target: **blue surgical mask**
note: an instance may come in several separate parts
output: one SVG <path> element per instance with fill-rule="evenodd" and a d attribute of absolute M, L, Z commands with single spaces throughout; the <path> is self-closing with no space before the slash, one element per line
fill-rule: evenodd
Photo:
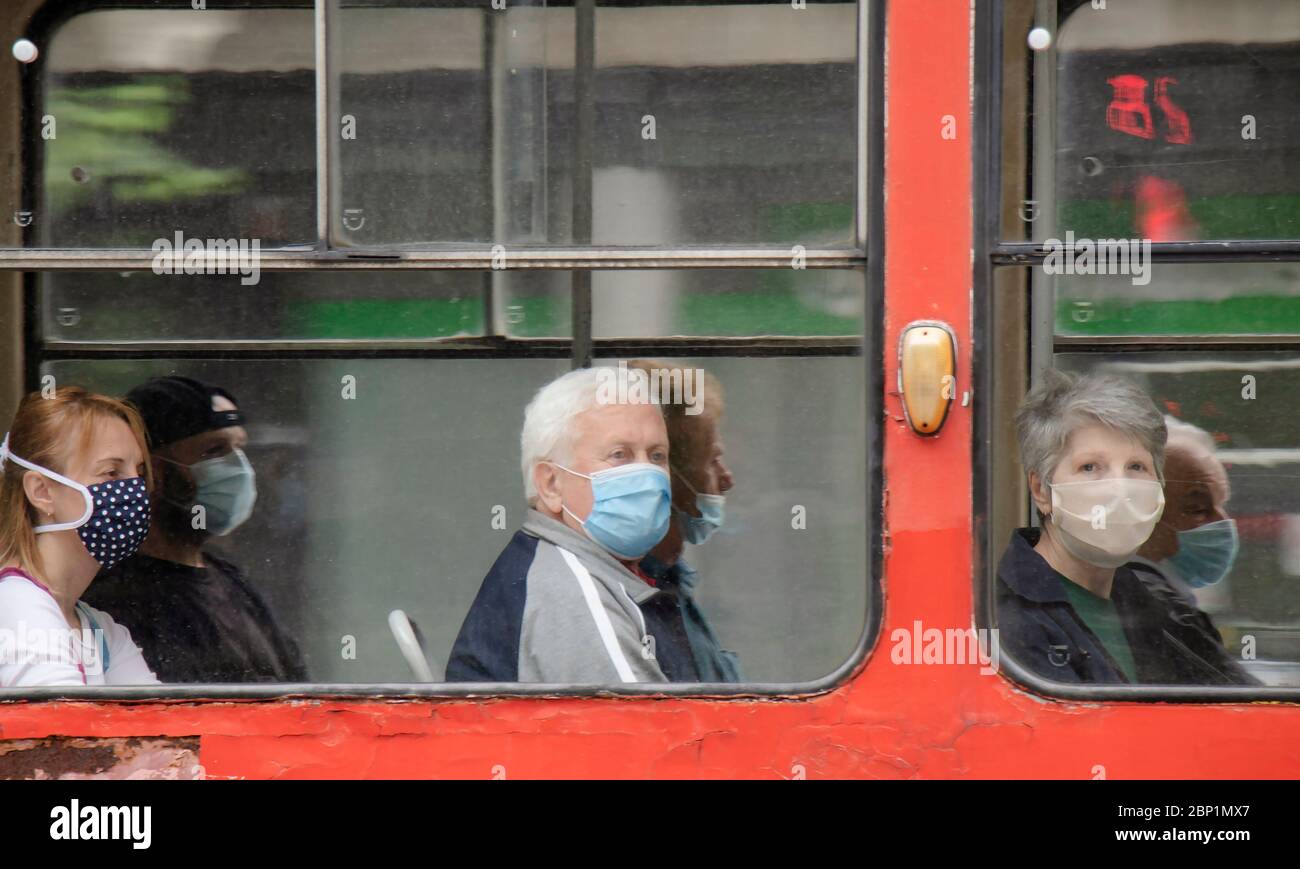
<path fill-rule="evenodd" d="M 243 450 L 235 449 L 226 455 L 187 466 L 197 489 L 193 504 L 203 506 L 207 531 L 218 536 L 228 535 L 248 519 L 256 502 L 255 473 Z"/>
<path fill-rule="evenodd" d="M 694 495 L 696 507 L 701 515 L 697 517 L 674 507 L 680 521 L 680 529 L 684 540 L 695 545 L 703 544 L 724 525 L 725 496 L 698 492 L 683 475 L 674 471 L 679 479 Z"/>
<path fill-rule="evenodd" d="M 227 535 L 245 522 L 251 514 L 257 497 L 255 473 L 244 452 L 238 448 L 222 457 L 203 461 L 189 466 L 197 487 L 196 502 L 203 505 L 207 513 L 208 531 L 219 536 Z"/>
<path fill-rule="evenodd" d="M 1220 582 L 1232 568 L 1239 551 L 1239 538 L 1235 520 L 1228 518 L 1177 532 L 1178 551 L 1167 559 L 1186 583 L 1193 588 L 1202 588 Z"/>
<path fill-rule="evenodd" d="M 148 533 L 150 509 L 147 487 L 142 477 L 110 480 L 89 486 L 85 486 L 63 475 L 25 460 L 8 451 L 8 435 L 0 446 L 0 468 L 7 459 L 78 491 L 83 497 L 85 508 L 81 517 L 73 521 L 36 526 L 32 530 L 38 534 L 75 529 L 89 554 L 104 568 L 110 568 L 135 553 Z"/>
<path fill-rule="evenodd" d="M 668 473 L 660 466 L 644 463 L 632 463 L 600 471 L 590 475 L 577 472 L 557 463 L 551 463 L 569 473 L 589 479 L 592 487 L 593 503 L 590 514 L 584 521 L 562 505 L 562 510 L 579 523 L 590 538 L 620 560 L 637 560 L 661 541 L 667 532 L 671 518 L 671 485 Z"/>

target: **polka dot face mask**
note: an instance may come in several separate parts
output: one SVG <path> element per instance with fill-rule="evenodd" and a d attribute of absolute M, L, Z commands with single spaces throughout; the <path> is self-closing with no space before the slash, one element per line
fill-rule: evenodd
<path fill-rule="evenodd" d="M 75 529 L 90 555 L 104 568 L 110 568 L 137 551 L 148 531 L 150 510 L 148 490 L 142 477 L 107 481 L 87 487 L 56 472 L 29 462 L 9 452 L 7 438 L 0 446 L 0 468 L 7 459 L 81 492 L 85 503 L 83 515 L 75 521 L 36 526 L 33 530 L 36 534 Z"/>

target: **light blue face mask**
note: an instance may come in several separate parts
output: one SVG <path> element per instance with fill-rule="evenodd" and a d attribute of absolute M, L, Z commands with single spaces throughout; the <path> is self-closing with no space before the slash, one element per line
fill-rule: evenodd
<path fill-rule="evenodd" d="M 674 471 L 678 479 L 694 494 L 696 506 L 701 515 L 697 517 L 675 507 L 673 508 L 680 520 L 680 527 L 683 539 L 692 544 L 697 545 L 705 543 L 717 531 L 724 525 L 726 496 L 698 492 L 679 472 Z"/>
<path fill-rule="evenodd" d="M 187 466 L 197 488 L 194 504 L 204 507 L 207 531 L 218 536 L 228 535 L 248 519 L 256 502 L 255 473 L 243 450 L 235 449 L 226 455 Z"/>
<path fill-rule="evenodd" d="M 1239 537 L 1235 519 L 1225 519 L 1177 532 L 1178 552 L 1168 558 L 1183 580 L 1192 588 L 1202 588 L 1220 582 L 1232 568 L 1239 551 Z"/>
<path fill-rule="evenodd" d="M 668 473 L 660 466 L 644 463 L 632 463 L 600 471 L 590 475 L 574 471 L 557 463 L 551 463 L 569 473 L 589 479 L 592 487 L 593 503 L 589 516 L 584 521 L 562 505 L 562 510 L 579 523 L 590 538 L 621 560 L 637 560 L 661 541 L 667 532 L 671 518 L 671 485 Z"/>

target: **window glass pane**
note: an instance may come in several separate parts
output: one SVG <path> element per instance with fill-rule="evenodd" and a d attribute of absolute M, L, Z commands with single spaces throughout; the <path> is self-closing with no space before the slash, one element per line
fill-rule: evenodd
<path fill-rule="evenodd" d="M 573 281 L 573 273 L 568 271 L 507 269 L 494 271 L 489 275 L 494 291 L 496 326 L 496 333 L 521 338 L 567 338 L 572 336 L 572 317 L 571 304 Z"/>
<path fill-rule="evenodd" d="M 570 338 L 572 272 L 556 270 L 446 271 L 263 272 L 247 269 L 240 275 L 157 275 L 150 271 L 40 273 L 36 279 L 42 306 L 42 336 L 49 342 L 447 338 L 491 334 L 520 338 Z M 864 280 L 862 270 L 689 270 L 619 270 L 593 272 L 594 334 L 600 338 L 678 336 L 861 336 L 863 328 Z"/>
<path fill-rule="evenodd" d="M 649 353 L 645 358 L 704 369 L 719 380 L 726 401 L 721 432 L 725 463 L 736 486 L 726 493 L 724 526 L 705 545 L 687 545 L 682 559 L 698 572 L 697 598 L 725 648 L 736 652 L 745 679 L 759 682 L 810 681 L 827 675 L 849 658 L 862 632 L 867 602 L 867 541 L 875 531 L 867 526 L 865 451 L 865 369 L 862 357 L 792 358 L 674 358 Z M 810 517 L 807 523 L 793 521 L 797 513 Z M 606 358 L 596 364 L 618 364 Z"/>
<path fill-rule="evenodd" d="M 464 3 L 423 7 L 343 6 L 338 17 L 340 29 L 337 45 L 340 194 L 334 232 L 352 244 L 417 241 L 486 241 L 494 239 L 491 175 L 495 156 L 491 147 L 493 84 L 519 100 L 525 112 L 518 122 L 525 132 L 532 129 L 532 112 L 543 112 L 540 28 L 527 29 L 506 46 L 527 46 L 533 49 L 515 65 L 515 74 L 494 83 L 486 66 L 485 23 L 492 15 L 482 4 Z M 514 158 L 528 167 L 541 157 L 527 152 Z M 521 178 L 513 186 L 527 189 L 529 179 Z M 530 9 L 500 13 L 514 18 Z"/>
<path fill-rule="evenodd" d="M 1217 460 L 1226 472 L 1228 500 L 1221 510 L 1236 522 L 1241 550 L 1224 579 L 1190 591 L 1201 610 L 1212 617 L 1228 648 L 1249 672 L 1266 684 L 1300 684 L 1300 499 L 1300 414 L 1290 397 L 1300 394 L 1300 360 L 1295 353 L 1150 353 L 1141 356 L 1066 354 L 1057 357 L 1059 366 L 1074 370 L 1088 369 L 1112 373 L 1138 382 L 1164 412 L 1207 433 L 1214 444 L 1214 458 L 1208 461 L 1190 448 L 1184 434 L 1171 434 L 1165 522 L 1184 531 L 1215 517 L 1201 513 L 1200 493 L 1208 488 L 1179 482 Z M 1192 538 L 1178 537 L 1188 550 L 1164 565 L 1174 575 L 1181 563 L 1193 583 Z M 1255 660 L 1248 658 L 1253 643 Z"/>
<path fill-rule="evenodd" d="M 1054 289 L 1056 333 L 1069 336 L 1280 334 L 1300 334 L 1300 265 L 1293 263 L 1152 264 L 1148 259 L 1128 274 L 1075 276 L 1058 275 L 1047 277 Z"/>
<path fill-rule="evenodd" d="M 1300 429 L 1291 397 L 1300 386 L 1300 362 L 1294 353 L 1157 352 L 1137 354 L 1057 353 L 1057 369 L 1115 375 L 1137 388 L 1132 396 L 1111 383 L 1092 388 L 1080 399 L 1115 426 L 1089 428 L 1086 416 L 1063 415 L 1071 399 L 1065 390 L 1038 406 L 1039 419 L 1067 419 L 1064 453 L 1045 450 L 1054 486 L 1034 502 L 1048 515 L 1046 544 L 1036 530 L 1017 532 L 1001 556 L 996 580 L 1001 649 L 1046 680 L 1088 684 L 1300 685 L 1300 595 L 1295 594 L 1300 567 Z M 1149 397 L 1169 425 L 1164 462 L 1163 509 L 1141 483 L 1126 490 L 1119 508 L 1107 481 L 1118 477 L 1145 480 L 1150 472 L 1135 464 L 1149 460 L 1140 436 L 1143 397 Z M 1029 430 L 1029 444 L 1056 444 L 1049 427 Z"/>
<path fill-rule="evenodd" d="M 188 375 L 230 391 L 247 418 L 247 455 L 257 475 L 257 504 L 248 522 L 226 537 L 208 537 L 203 548 L 236 564 L 300 648 L 313 682 L 409 681 L 411 677 L 388 628 L 388 612 L 402 608 L 418 625 L 442 662 L 484 572 L 510 533 L 492 528 L 493 506 L 502 504 L 511 523 L 517 524 L 523 508 L 519 482 L 518 418 L 533 389 L 567 369 L 567 360 L 455 360 L 161 361 L 73 361 L 48 363 L 43 369 L 61 384 L 77 384 L 119 396 L 154 375 Z M 356 658 L 345 656 L 346 637 L 355 638 Z M 347 398 L 346 377 L 355 378 L 355 398 Z"/>
<path fill-rule="evenodd" d="M 1300 163 L 1296 158 L 1294 95 L 1300 85 L 1300 6 L 1288 0 L 1225 2 L 1218 0 L 1112 3 L 1102 10 L 1089 3 L 1061 3 L 1061 21 L 1054 48 L 1056 64 L 1055 125 L 1041 144 L 1054 152 L 1054 208 L 1039 229 L 1058 235 L 1068 230 L 1090 238 L 1145 238 L 1159 240 L 1300 238 Z"/>
<path fill-rule="evenodd" d="M 38 111 L 28 119 L 29 135 L 39 150 L 38 199 L 21 209 L 31 213 L 27 240 L 35 246 L 143 247 L 174 236 L 259 239 L 262 247 L 315 242 L 315 175 L 313 14 L 310 8 L 192 10 L 186 2 L 182 8 L 114 9 L 78 14 L 54 27 L 36 63 Z"/>
<path fill-rule="evenodd" d="M 864 277 L 862 270 L 794 270 L 790 269 L 740 270 L 701 269 L 676 271 L 604 271 L 593 273 L 593 333 L 598 337 L 639 337 L 673 335 L 756 336 L 860 336 L 863 331 Z"/>
<path fill-rule="evenodd" d="M 119 361 L 81 359 L 46 362 L 40 370 L 58 381 L 120 395 L 153 375 L 184 374 L 227 389 L 247 416 L 248 457 L 256 473 L 257 503 L 248 521 L 227 536 L 207 538 L 204 549 L 237 565 L 302 652 L 313 682 L 403 682 L 413 678 L 390 632 L 389 614 L 400 608 L 419 626 L 436 678 L 441 679 L 455 638 L 490 569 L 524 519 L 525 504 L 520 475 L 520 429 L 524 408 L 538 388 L 569 369 L 564 359 L 179 360 Z M 865 371 L 861 357 L 672 360 L 682 365 L 704 365 L 725 386 L 726 406 L 721 429 L 736 487 L 727 494 L 725 526 L 705 546 L 686 545 L 685 559 L 698 571 L 697 602 L 724 650 L 736 652 L 746 682 L 806 681 L 825 676 L 850 657 L 862 632 L 867 598 L 866 440 Z M 791 522 L 796 506 L 806 512 L 807 522 Z"/>
<path fill-rule="evenodd" d="M 754 337 L 769 336 L 834 336 L 858 338 L 864 330 L 865 276 L 862 269 L 707 269 L 609 269 L 592 271 L 593 335 L 597 338 L 631 338 L 677 336 Z M 520 338 L 570 338 L 572 271 L 506 269 L 491 272 L 497 333 Z"/>
<path fill-rule="evenodd" d="M 594 125 L 591 134 L 593 240 L 597 244 L 793 243 L 843 245 L 853 242 L 857 144 L 856 3 L 810 3 L 802 10 L 786 4 L 598 4 L 595 14 Z M 498 12 L 479 2 L 418 7 L 345 7 L 341 10 L 339 152 L 342 192 L 335 228 L 345 242 L 359 245 L 450 242 L 574 244 L 575 182 L 575 9 L 536 2 L 513 3 Z"/>
<path fill-rule="evenodd" d="M 50 342 L 315 339 L 397 339 L 472 336 L 485 334 L 485 289 L 490 279 L 486 273 L 454 271 L 257 272 L 256 282 L 245 286 L 240 275 L 157 275 L 150 271 L 42 273 L 38 278 L 42 308 L 42 335 Z"/>

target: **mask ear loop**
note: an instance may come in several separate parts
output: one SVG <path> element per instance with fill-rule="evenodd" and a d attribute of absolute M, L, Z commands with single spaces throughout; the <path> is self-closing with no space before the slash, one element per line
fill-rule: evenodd
<path fill-rule="evenodd" d="M 592 480 L 594 475 L 585 474 L 573 470 L 559 463 L 550 460 L 542 459 L 541 463 L 549 464 L 562 470 L 570 474 Z"/>
<path fill-rule="evenodd" d="M 704 511 L 700 506 L 699 501 L 701 494 L 686 478 L 677 467 L 670 463 L 670 473 L 683 483 L 692 494 L 695 509 L 700 512 L 702 516 Z M 702 518 L 693 516 L 688 512 L 677 507 L 676 503 L 670 503 L 671 510 L 680 515 L 693 519 Z"/>
<path fill-rule="evenodd" d="M 1081 516 L 1066 509 L 1061 505 L 1059 493 L 1057 491 L 1054 484 L 1047 484 L 1051 493 L 1051 505 L 1052 509 L 1047 517 L 1050 523 L 1059 526 L 1061 522 L 1060 516 L 1063 514 L 1077 520 L 1084 521 L 1088 520 L 1088 516 Z"/>
<path fill-rule="evenodd" d="M 585 478 L 591 480 L 591 476 L 574 471 L 554 461 L 544 459 L 540 462 L 551 465 L 573 475 Z M 586 530 L 585 521 L 577 516 L 565 506 L 561 500 L 561 508 L 563 512 L 571 517 L 583 527 L 584 532 L 590 537 L 590 533 Z"/>
<path fill-rule="evenodd" d="M 86 524 L 94 513 L 94 501 L 89 491 L 85 486 L 62 475 L 24 460 L 11 452 L 8 445 L 9 437 L 7 433 L 0 447 L 0 469 L 6 460 L 11 460 L 23 467 L 48 477 L 81 493 L 86 504 L 84 514 L 77 520 L 69 522 L 49 524 L 34 527 L 33 531 L 38 534 L 66 530 L 73 530 Z"/>

